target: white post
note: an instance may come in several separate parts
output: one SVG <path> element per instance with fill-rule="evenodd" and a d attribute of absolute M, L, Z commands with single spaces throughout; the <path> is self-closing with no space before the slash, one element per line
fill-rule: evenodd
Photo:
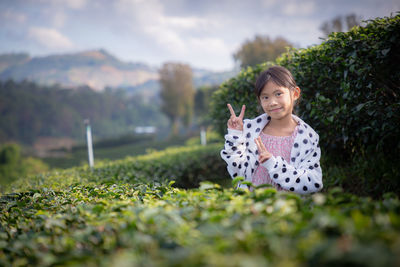
<path fill-rule="evenodd" d="M 90 168 L 93 168 L 94 164 L 93 150 L 92 141 L 91 127 L 90 124 L 89 119 L 86 119 L 84 122 L 86 126 L 86 135 L 87 139 L 88 153 L 89 164 Z"/>
<path fill-rule="evenodd" d="M 201 145 L 205 146 L 206 144 L 206 132 L 204 128 L 205 127 L 201 127 L 200 136 L 201 141 Z"/>

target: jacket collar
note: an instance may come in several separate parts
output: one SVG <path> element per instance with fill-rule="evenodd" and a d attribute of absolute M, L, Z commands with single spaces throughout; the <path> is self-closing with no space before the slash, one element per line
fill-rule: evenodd
<path fill-rule="evenodd" d="M 263 127 L 260 129 L 263 129 L 269 122 L 271 118 L 267 113 L 263 113 L 263 114 L 259 116 L 252 120 L 256 122 L 257 123 L 261 123 L 259 124 Z M 299 125 L 299 129 L 301 129 L 306 130 L 308 127 L 304 121 L 297 116 L 293 114 L 292 113 L 292 117 Z"/>

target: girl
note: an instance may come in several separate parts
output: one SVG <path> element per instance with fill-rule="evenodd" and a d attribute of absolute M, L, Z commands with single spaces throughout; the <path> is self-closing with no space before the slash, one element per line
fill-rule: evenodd
<path fill-rule="evenodd" d="M 243 120 L 245 109 L 244 104 L 238 118 L 230 104 L 227 105 L 232 115 L 227 124 L 229 133 L 225 136 L 226 142 L 224 148 L 221 152 L 221 156 L 228 164 L 227 169 L 232 177 L 243 176 L 246 181 L 250 181 L 255 185 L 270 183 L 279 190 L 291 191 L 302 194 L 312 193 L 322 189 L 322 172 L 319 161 L 321 152 L 318 142 L 320 137 L 309 125 L 292 113 L 295 101 L 300 98 L 300 89 L 296 84 L 292 75 L 285 67 L 275 66 L 261 73 L 256 82 L 255 88 L 259 103 L 265 113 L 251 120 Z M 246 189 L 245 185 L 238 186 Z"/>

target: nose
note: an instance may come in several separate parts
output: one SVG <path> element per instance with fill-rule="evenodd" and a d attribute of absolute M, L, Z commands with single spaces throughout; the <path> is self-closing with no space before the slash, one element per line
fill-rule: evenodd
<path fill-rule="evenodd" d="M 271 98 L 269 104 L 269 106 L 273 107 L 273 106 L 277 105 L 277 103 L 275 99 Z"/>

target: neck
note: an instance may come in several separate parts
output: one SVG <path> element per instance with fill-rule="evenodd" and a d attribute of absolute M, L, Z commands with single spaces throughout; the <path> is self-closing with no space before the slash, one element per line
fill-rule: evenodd
<path fill-rule="evenodd" d="M 269 125 L 270 127 L 282 129 L 295 127 L 297 124 L 297 123 L 293 118 L 291 114 L 289 114 L 289 115 L 283 118 L 279 119 L 271 119 L 271 122 L 270 120 Z"/>

